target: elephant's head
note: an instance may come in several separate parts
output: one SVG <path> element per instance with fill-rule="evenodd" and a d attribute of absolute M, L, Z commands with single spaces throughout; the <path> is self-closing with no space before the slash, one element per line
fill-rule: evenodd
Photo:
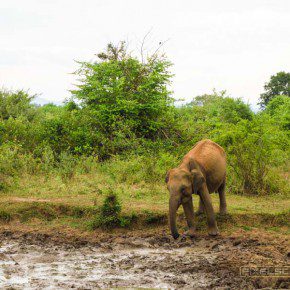
<path fill-rule="evenodd" d="M 175 168 L 168 171 L 167 175 L 165 180 L 170 194 L 169 207 L 169 215 L 170 227 L 173 238 L 177 239 L 179 236 L 176 225 L 176 213 L 180 205 L 186 203 L 190 200 L 191 196 L 193 193 L 197 194 L 201 187 L 205 179 L 202 174 L 199 170 L 195 169 L 191 171 L 184 169 L 179 168 Z"/>

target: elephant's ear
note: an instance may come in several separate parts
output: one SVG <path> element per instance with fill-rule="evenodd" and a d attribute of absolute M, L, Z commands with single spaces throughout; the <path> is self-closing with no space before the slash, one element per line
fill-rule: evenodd
<path fill-rule="evenodd" d="M 192 158 L 191 158 L 188 163 L 188 167 L 189 171 L 191 171 L 195 169 L 199 169 L 199 166 L 196 161 Z"/>
<path fill-rule="evenodd" d="M 202 185 L 205 181 L 205 179 L 203 175 L 200 171 L 194 170 L 192 170 L 191 173 L 192 177 L 192 181 L 193 193 L 196 194 L 197 194 L 199 189 L 200 189 Z"/>
<path fill-rule="evenodd" d="M 170 170 L 166 173 L 165 182 L 166 184 L 169 180 L 170 172 Z"/>

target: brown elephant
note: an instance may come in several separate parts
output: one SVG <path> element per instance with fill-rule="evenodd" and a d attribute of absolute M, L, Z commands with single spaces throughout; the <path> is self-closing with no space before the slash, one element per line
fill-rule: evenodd
<path fill-rule="evenodd" d="M 172 235 L 176 240 L 179 236 L 176 225 L 176 213 L 180 205 L 182 204 L 189 229 L 186 234 L 193 237 L 195 233 L 194 212 L 193 207 L 192 194 L 197 194 L 200 196 L 199 207 L 199 212 L 205 211 L 206 212 L 209 234 L 214 236 L 218 234 L 218 230 L 216 222 L 210 194 L 217 191 L 219 193 L 220 205 L 220 213 L 227 213 L 227 208 L 225 194 L 226 166 L 226 155 L 222 147 L 212 141 L 207 139 L 198 142 L 184 157 L 180 165 L 176 168 L 169 170 L 166 177 L 167 187 L 170 193 L 169 210 L 169 215 L 170 227 Z"/>

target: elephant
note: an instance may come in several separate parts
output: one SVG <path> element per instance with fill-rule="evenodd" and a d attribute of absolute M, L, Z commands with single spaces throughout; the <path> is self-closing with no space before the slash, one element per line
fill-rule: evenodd
<path fill-rule="evenodd" d="M 185 234 L 191 237 L 195 235 L 194 212 L 192 195 L 196 194 L 200 196 L 199 207 L 199 212 L 205 211 L 207 217 L 208 231 L 209 235 L 214 236 L 219 234 L 216 222 L 213 208 L 210 193 L 219 192 L 220 208 L 220 214 L 227 214 L 227 206 L 225 196 L 226 172 L 226 155 L 224 149 L 216 143 L 208 139 L 197 142 L 191 150 L 183 157 L 182 161 L 178 167 L 168 171 L 165 180 L 170 195 L 169 202 L 169 221 L 171 233 L 174 239 L 178 239 L 179 235 L 176 225 L 176 214 L 179 207 L 182 203 L 189 230 Z"/>

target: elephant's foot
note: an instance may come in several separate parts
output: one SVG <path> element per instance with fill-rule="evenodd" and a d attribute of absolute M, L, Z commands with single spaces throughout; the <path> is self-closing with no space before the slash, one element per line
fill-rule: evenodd
<path fill-rule="evenodd" d="M 218 228 L 209 228 L 208 232 L 210 236 L 215 236 L 219 235 L 219 233 Z"/>
<path fill-rule="evenodd" d="M 196 236 L 195 232 L 195 228 L 191 228 L 185 232 L 184 233 L 183 235 L 185 236 L 194 237 Z"/>

